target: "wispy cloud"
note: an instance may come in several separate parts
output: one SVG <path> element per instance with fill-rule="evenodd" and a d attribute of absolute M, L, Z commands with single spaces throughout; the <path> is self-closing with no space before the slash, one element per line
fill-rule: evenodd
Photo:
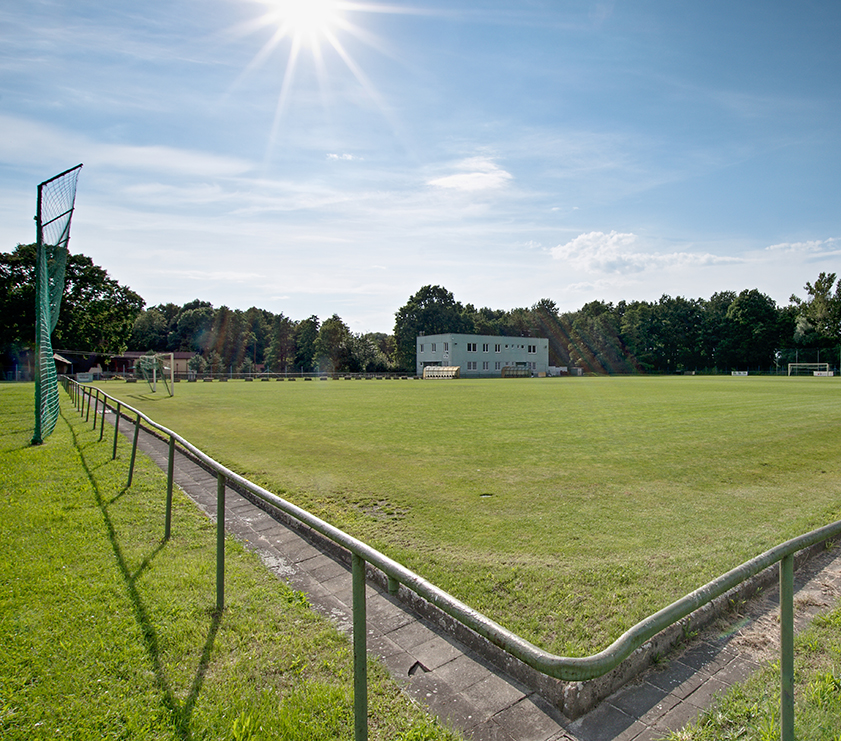
<path fill-rule="evenodd" d="M 618 273 L 639 272 L 651 269 L 662 269 L 730 264 L 744 262 L 740 257 L 726 257 L 705 253 L 679 252 L 663 253 L 642 251 L 635 246 L 639 237 L 632 233 L 620 233 L 613 231 L 609 233 L 597 232 L 582 234 L 565 244 L 556 246 L 549 251 L 555 260 L 564 260 L 575 268 L 592 273 Z"/>
<path fill-rule="evenodd" d="M 199 151 L 159 145 L 145 146 L 114 144 L 91 141 L 84 136 L 56 127 L 21 118 L 0 115 L 0 128 L 3 132 L 0 142 L 0 161 L 28 165 L 41 162 L 66 162 L 71 151 L 73 161 L 84 161 L 85 165 L 123 170 L 153 172 L 201 177 L 241 175 L 253 169 L 253 164 L 245 159 Z"/>
<path fill-rule="evenodd" d="M 805 256 L 829 256 L 841 253 L 841 239 L 832 237 L 822 240 L 813 240 L 798 242 L 788 242 L 775 244 L 766 248 L 767 251 L 797 254 Z"/>
<path fill-rule="evenodd" d="M 428 184 L 437 187 L 471 192 L 485 190 L 498 189 L 505 186 L 513 177 L 510 173 L 502 169 L 491 159 L 484 157 L 472 157 L 455 164 L 455 169 L 464 171 L 458 173 L 428 180 Z"/>

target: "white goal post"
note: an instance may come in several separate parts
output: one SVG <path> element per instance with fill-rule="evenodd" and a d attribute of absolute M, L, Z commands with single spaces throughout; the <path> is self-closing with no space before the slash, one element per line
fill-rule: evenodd
<path fill-rule="evenodd" d="M 816 376 L 830 376 L 834 374 L 829 369 L 829 363 L 824 362 L 816 363 L 788 363 L 788 375 L 800 375 L 799 371 L 806 371 L 806 373 Z"/>
<path fill-rule="evenodd" d="M 160 353 L 158 354 L 141 356 L 138 360 L 138 366 L 142 376 L 149 383 L 150 389 L 154 394 L 157 390 L 157 384 L 158 380 L 162 381 L 170 397 L 174 395 L 174 372 L 175 366 L 173 353 Z"/>

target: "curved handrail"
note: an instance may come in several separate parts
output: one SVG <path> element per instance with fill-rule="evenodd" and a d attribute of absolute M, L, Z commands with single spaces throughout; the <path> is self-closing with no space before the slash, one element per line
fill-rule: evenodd
<path fill-rule="evenodd" d="M 565 681 L 583 681 L 601 676 L 614 669 L 636 649 L 658 633 L 749 578 L 801 550 L 841 534 L 841 520 L 784 542 L 736 567 L 639 622 L 601 651 L 587 657 L 570 657 L 553 654 L 540 648 L 469 606 L 381 552 L 307 511 L 254 483 L 216 461 L 180 435 L 156 422 L 140 411 L 98 389 L 99 393 L 134 414 L 160 433 L 177 442 L 210 469 L 311 528 L 377 568 L 489 641 L 543 674 Z"/>

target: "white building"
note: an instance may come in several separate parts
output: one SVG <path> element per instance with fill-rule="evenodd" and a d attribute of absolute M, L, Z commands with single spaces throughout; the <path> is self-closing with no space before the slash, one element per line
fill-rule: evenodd
<path fill-rule="evenodd" d="M 424 367 L 429 365 L 448 366 L 460 366 L 460 377 L 501 377 L 505 375 L 531 375 L 548 374 L 548 340 L 543 338 L 494 336 L 447 333 L 434 335 L 421 335 L 416 338 L 416 375 L 422 375 Z"/>

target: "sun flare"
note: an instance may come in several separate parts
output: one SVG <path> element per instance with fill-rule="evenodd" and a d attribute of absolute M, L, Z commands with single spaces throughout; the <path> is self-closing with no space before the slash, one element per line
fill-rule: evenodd
<path fill-rule="evenodd" d="M 328 35 L 341 19 L 340 3 L 335 0 L 273 0 L 269 4 L 268 14 L 272 19 L 281 33 L 299 41 L 308 40 L 311 45 L 318 45 L 320 36 Z"/>

